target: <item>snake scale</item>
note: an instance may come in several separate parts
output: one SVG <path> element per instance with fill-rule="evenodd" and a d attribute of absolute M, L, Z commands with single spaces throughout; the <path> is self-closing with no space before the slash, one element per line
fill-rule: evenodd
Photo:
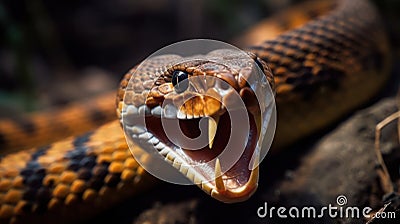
<path fill-rule="evenodd" d="M 388 44 L 377 10 L 368 2 L 363 0 L 345 0 L 332 3 L 327 12 L 302 26 L 290 30 L 260 43 L 247 48 L 258 65 L 269 75 L 268 79 L 275 90 L 278 114 L 278 123 L 273 148 L 284 147 L 330 124 L 372 97 L 381 89 L 388 77 L 390 64 Z M 112 121 L 90 132 L 47 145 L 5 155 L 0 161 L 0 223 L 48 223 L 86 219 L 139 192 L 153 183 L 154 179 L 144 171 L 131 156 L 119 121 Z M 117 95 L 117 106 L 119 117 L 124 104 L 123 97 L 130 77 L 135 70 L 135 67 L 123 79 Z M 221 184 L 216 181 L 203 190 L 208 193 L 217 192 L 213 195 L 222 195 Z M 234 201 L 237 194 L 227 195 L 219 199 L 225 201 Z M 248 185 L 255 189 L 257 184 L 252 177 L 247 176 Z M 238 193 L 242 199 L 249 196 L 252 192 L 246 190 Z M 153 83 L 173 85 L 170 78 L 158 83 L 154 80 L 149 80 Z M 146 88 L 145 78 L 135 83 Z M 244 88 L 237 79 L 229 82 Z M 149 105 L 153 103 L 153 98 L 145 100 Z M 184 63 L 179 69 L 185 71 L 186 67 Z M 3 142 L 7 136 L 3 134 Z"/>

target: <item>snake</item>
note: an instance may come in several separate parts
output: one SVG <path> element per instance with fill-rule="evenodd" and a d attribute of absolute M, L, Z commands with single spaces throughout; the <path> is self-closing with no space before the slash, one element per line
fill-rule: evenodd
<path fill-rule="evenodd" d="M 372 98 L 382 89 L 389 77 L 390 65 L 389 43 L 378 12 L 367 0 L 343 0 L 326 3 L 324 10 L 320 10 L 317 2 L 312 3 L 315 7 L 306 10 L 311 14 L 311 20 L 294 28 L 288 26 L 285 31 L 277 35 L 261 34 L 260 40 L 253 40 L 244 50 L 253 63 L 243 62 L 230 52 L 218 52 L 202 56 L 201 60 L 173 55 L 163 55 L 152 60 L 148 66 L 136 66 L 127 73 L 120 83 L 116 98 L 117 118 L 91 131 L 45 145 L 4 155 L 0 162 L 0 223 L 43 223 L 68 222 L 87 219 L 154 185 L 155 180 L 132 156 L 121 126 L 123 116 L 145 115 L 148 130 L 142 130 L 134 126 L 124 127 L 158 149 L 157 153 L 209 195 L 221 201 L 230 203 L 248 199 L 258 187 L 259 166 L 252 170 L 245 170 L 243 166 L 249 164 L 249 153 L 253 153 L 259 130 L 257 115 L 259 108 L 255 106 L 254 93 L 243 77 L 249 77 L 248 71 L 257 68 L 264 72 L 264 76 L 274 93 L 278 119 L 272 150 L 283 148 L 331 124 Z M 223 105 L 229 103 L 229 94 L 236 91 L 245 104 L 250 120 L 248 141 L 243 155 L 231 169 L 221 175 L 221 162 L 214 162 L 212 167 L 198 167 L 194 170 L 184 168 L 183 164 L 194 163 L 212 158 L 223 148 L 229 119 Z M 215 139 L 204 149 L 194 152 L 184 151 L 174 152 L 174 143 L 167 140 L 160 129 L 160 115 L 169 113 L 161 104 L 183 100 L 186 93 L 195 96 L 176 109 L 172 119 L 177 119 L 189 135 L 201 118 L 218 116 Z M 200 92 L 186 91 L 189 87 L 183 82 L 190 77 L 216 78 L 218 81 L 207 83 L 212 98 Z M 227 83 L 234 89 L 229 93 L 223 92 L 225 88 L 222 83 Z M 283 27 L 288 18 L 282 17 L 277 23 Z M 205 180 L 206 175 L 216 176 L 210 180 Z M 215 62 L 215 58 L 225 62 L 221 65 Z M 133 144 L 134 149 L 142 146 Z M 260 41 L 264 35 L 266 40 Z M 2 139 L 7 139 L 4 133 Z"/>

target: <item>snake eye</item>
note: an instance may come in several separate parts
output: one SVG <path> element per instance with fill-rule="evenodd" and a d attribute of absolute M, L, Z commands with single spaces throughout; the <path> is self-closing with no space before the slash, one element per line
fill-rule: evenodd
<path fill-rule="evenodd" d="M 184 91 L 188 88 L 189 84 L 189 81 L 187 80 L 188 76 L 188 73 L 181 71 L 174 71 L 172 77 L 172 83 L 176 91 L 176 92 L 180 93 Z"/>

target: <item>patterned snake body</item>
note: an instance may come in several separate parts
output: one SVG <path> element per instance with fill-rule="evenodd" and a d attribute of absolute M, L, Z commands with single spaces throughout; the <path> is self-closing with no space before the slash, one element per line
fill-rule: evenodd
<path fill-rule="evenodd" d="M 278 119 L 277 132 L 273 147 L 283 147 L 331 123 L 369 99 L 380 90 L 388 77 L 389 64 L 388 43 L 376 10 L 366 1 L 357 0 L 353 1 L 340 1 L 331 12 L 300 27 L 289 31 L 262 43 L 248 48 L 253 58 L 263 65 L 264 71 L 272 71 L 273 77 L 268 80 L 275 84 Z M 87 218 L 152 184 L 154 180 L 143 170 L 131 156 L 118 120 L 78 137 L 72 138 L 42 147 L 7 155 L 2 158 L 0 165 L 0 223 L 50 222 L 56 220 L 70 220 Z M 247 184 L 249 188 L 232 194 L 232 190 L 224 194 L 217 180 L 202 189 L 223 201 L 242 200 L 250 195 L 257 187 L 258 169 L 257 176 L 246 173 L 246 180 L 240 187 Z M 117 99 L 118 113 L 123 110 L 123 98 L 129 77 L 134 69 L 123 78 Z M 146 86 L 146 80 L 136 80 L 138 85 Z M 145 97 L 145 103 L 149 105 L 155 102 Z M 237 79 L 229 83 L 239 83 Z"/>
<path fill-rule="evenodd" d="M 367 1 L 340 1 L 335 10 L 320 19 L 312 21 L 300 28 L 284 33 L 273 40 L 267 41 L 262 44 L 249 48 L 259 57 L 267 61 L 274 75 L 277 94 L 276 96 L 278 115 L 282 121 L 278 126 L 277 134 L 274 140 L 274 144 L 281 146 L 287 145 L 313 132 L 314 128 L 321 129 L 349 112 L 349 108 L 354 108 L 374 96 L 382 87 L 388 77 L 390 66 L 389 48 L 386 35 L 377 12 Z"/>

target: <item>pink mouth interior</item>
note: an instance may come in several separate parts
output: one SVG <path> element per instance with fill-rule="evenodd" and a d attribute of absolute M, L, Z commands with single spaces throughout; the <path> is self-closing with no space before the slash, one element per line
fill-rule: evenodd
<path fill-rule="evenodd" d="M 175 152 L 188 164 L 196 164 L 209 162 L 218 156 L 224 149 L 229 151 L 229 148 L 225 149 L 231 135 L 231 123 L 229 114 L 226 111 L 220 118 L 212 149 L 210 149 L 208 145 L 203 148 L 196 150 L 180 150 Z M 223 175 L 224 182 L 227 188 L 234 189 L 243 186 L 248 182 L 251 172 L 249 169 L 249 164 L 256 146 L 258 138 L 257 128 L 255 123 L 254 116 L 250 113 L 248 113 L 250 129 L 248 136 L 248 141 L 243 153 L 234 165 L 227 171 Z M 149 131 L 162 142 L 174 150 L 175 145 L 170 141 L 164 132 L 160 117 L 150 116 L 146 116 L 146 125 Z M 182 131 L 188 138 L 195 138 L 200 136 L 201 132 L 199 127 L 201 118 L 196 119 L 179 120 L 179 124 Z M 213 165 L 207 169 L 200 169 L 198 165 L 194 170 L 203 175 L 206 180 L 214 180 L 214 170 L 215 164 L 211 164 Z M 222 168 L 224 172 L 224 161 L 220 160 Z"/>

